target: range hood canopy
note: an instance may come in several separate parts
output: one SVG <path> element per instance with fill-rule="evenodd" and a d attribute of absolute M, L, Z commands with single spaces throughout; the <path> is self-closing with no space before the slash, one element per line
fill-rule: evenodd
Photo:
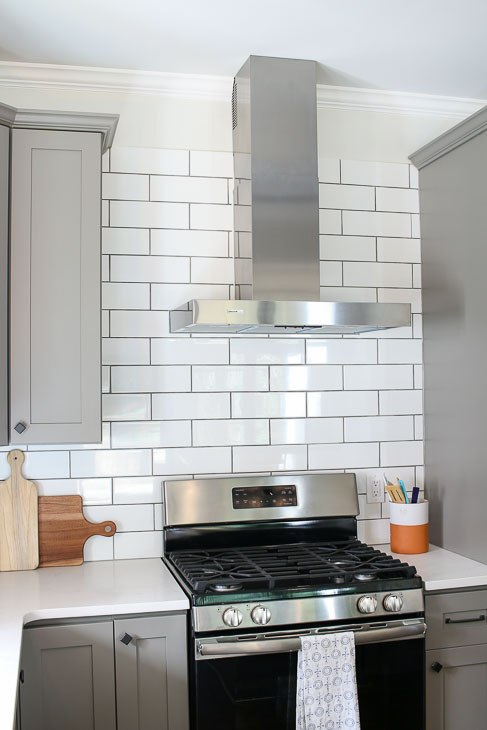
<path fill-rule="evenodd" d="M 192 300 L 170 314 L 170 332 L 282 334 L 355 334 L 367 331 L 410 325 L 410 304 L 331 302 L 320 301 L 319 200 L 317 134 L 316 62 L 310 61 L 251 56 L 235 77 L 232 101 L 234 165 L 234 220 L 235 300 Z"/>

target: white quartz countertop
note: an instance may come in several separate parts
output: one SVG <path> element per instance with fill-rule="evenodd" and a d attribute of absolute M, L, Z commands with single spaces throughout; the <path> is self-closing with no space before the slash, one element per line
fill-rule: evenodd
<path fill-rule="evenodd" d="M 12 730 L 14 720 L 23 625 L 41 619 L 57 619 L 118 614 L 181 611 L 189 609 L 188 599 L 161 560 L 150 559 L 91 562 L 76 567 L 46 568 L 35 570 L 0 574 L 0 730 Z"/>
<path fill-rule="evenodd" d="M 391 552 L 390 545 L 377 545 L 375 547 L 416 567 L 418 573 L 423 579 L 426 591 L 433 591 L 466 588 L 476 586 L 487 586 L 487 565 L 470 559 L 453 552 L 431 545 L 428 553 L 409 555 L 404 555 Z"/>

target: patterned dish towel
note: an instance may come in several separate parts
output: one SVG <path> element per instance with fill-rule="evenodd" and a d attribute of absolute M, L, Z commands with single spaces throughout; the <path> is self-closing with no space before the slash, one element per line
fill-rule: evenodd
<path fill-rule="evenodd" d="M 360 725 L 355 666 L 355 643 L 353 631 L 312 636 L 301 637 L 301 649 L 298 653 L 297 672 L 296 720 L 296 730 L 360 730 Z"/>

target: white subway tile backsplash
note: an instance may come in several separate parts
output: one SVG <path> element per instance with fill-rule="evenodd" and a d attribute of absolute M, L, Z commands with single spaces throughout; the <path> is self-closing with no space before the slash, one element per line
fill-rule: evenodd
<path fill-rule="evenodd" d="M 342 340 L 338 339 L 328 340 L 319 340 L 308 340 L 306 346 L 306 362 L 314 364 L 371 364 L 377 362 L 377 346 L 374 341 L 358 339 L 352 340 Z"/>
<path fill-rule="evenodd" d="M 381 211 L 419 213 L 419 198 L 417 190 L 407 189 L 376 187 L 376 210 Z"/>
<path fill-rule="evenodd" d="M 193 229 L 232 231 L 233 227 L 233 208 L 229 205 L 205 204 L 191 204 L 190 209 L 190 228 Z"/>
<path fill-rule="evenodd" d="M 233 152 L 203 151 L 195 151 L 191 150 L 190 155 L 190 174 L 193 176 L 199 176 L 233 178 Z"/>
<path fill-rule="evenodd" d="M 378 393 L 375 391 L 343 391 L 339 392 L 307 393 L 307 404 L 308 416 L 315 417 L 359 416 L 374 415 L 378 414 Z"/>
<path fill-rule="evenodd" d="M 358 539 L 369 544 L 384 544 L 390 542 L 390 524 L 388 519 L 378 519 L 376 520 L 360 520 L 358 523 Z"/>
<path fill-rule="evenodd" d="M 245 445 L 260 445 L 269 443 L 269 421 L 266 419 L 240 419 L 234 418 L 230 420 L 196 420 L 193 424 L 193 440 L 194 446 L 222 446 Z"/>
<path fill-rule="evenodd" d="M 414 263 L 419 263 L 421 260 L 421 254 L 420 239 L 387 238 L 377 238 L 377 260 L 385 262 Z"/>
<path fill-rule="evenodd" d="M 151 254 L 162 256 L 204 256 L 223 257 L 228 256 L 229 251 L 228 232 L 224 231 L 175 230 L 156 229 L 151 232 Z"/>
<path fill-rule="evenodd" d="M 343 282 L 342 269 L 342 262 L 336 261 L 320 261 L 320 280 L 321 286 L 341 286 Z"/>
<path fill-rule="evenodd" d="M 368 287 L 410 287 L 412 284 L 412 269 L 410 264 L 392 263 L 358 262 L 345 262 L 343 265 L 343 282 L 345 286 Z"/>
<path fill-rule="evenodd" d="M 123 174 L 104 173 L 102 176 L 102 199 L 123 200 L 149 200 L 149 175 Z"/>
<path fill-rule="evenodd" d="M 407 340 L 383 340 L 378 342 L 379 352 L 379 363 L 409 363 L 418 364 L 422 362 L 422 341 L 417 339 L 411 339 Z"/>
<path fill-rule="evenodd" d="M 131 532 L 115 534 L 113 538 L 114 542 L 114 559 L 122 559 L 155 558 L 163 555 L 163 543 L 162 532 L 153 530 L 144 532 Z"/>
<path fill-rule="evenodd" d="M 343 441 L 343 420 L 340 418 L 304 418 L 300 419 L 279 419 L 271 420 L 271 444 L 300 444 L 323 443 L 334 443 Z"/>
<path fill-rule="evenodd" d="M 319 234 L 336 234 L 341 235 L 342 231 L 342 215 L 340 210 L 324 209 L 319 209 Z"/>
<path fill-rule="evenodd" d="M 162 500 L 162 480 L 160 476 L 146 476 L 142 477 L 117 477 L 113 479 L 113 504 L 129 504 L 152 503 L 160 503 Z"/>
<path fill-rule="evenodd" d="M 236 446 L 233 450 L 233 464 L 235 471 L 239 472 L 258 471 L 284 471 L 305 470 L 307 467 L 307 447 L 303 445 L 289 446 L 269 445 L 267 446 Z"/>
<path fill-rule="evenodd" d="M 112 367 L 112 393 L 118 393 L 184 392 L 191 390 L 191 375 L 189 366 L 177 366 L 154 365 L 150 366 L 120 366 Z"/>
<path fill-rule="evenodd" d="M 381 414 L 390 414 L 394 415 L 405 414 L 421 414 L 423 409 L 422 398 L 422 390 L 391 390 L 389 391 L 383 391 L 379 393 L 379 408 Z"/>
<path fill-rule="evenodd" d="M 207 284 L 167 284 L 154 284 L 152 287 L 152 308 L 157 309 L 170 310 L 178 307 L 193 299 L 229 299 L 229 285 Z"/>
<path fill-rule="evenodd" d="M 320 235 L 320 259 L 328 261 L 332 260 L 343 261 L 349 260 L 354 261 L 375 261 L 376 257 L 376 240 L 374 237 L 362 236 L 346 236 Z"/>
<path fill-rule="evenodd" d="M 230 418 L 230 395 L 226 393 L 176 393 L 160 394 L 156 393 L 152 397 L 152 418 L 158 420 L 194 419 L 217 418 Z"/>
<path fill-rule="evenodd" d="M 309 391 L 332 390 L 341 390 L 343 386 L 342 367 L 338 365 L 323 365 L 272 366 L 270 368 L 270 389 L 274 391 L 285 391 L 304 390 Z"/>
<path fill-rule="evenodd" d="M 414 438 L 414 425 L 412 416 L 378 416 L 374 417 L 344 418 L 345 436 L 344 441 L 349 442 L 395 441 L 407 440 Z"/>
<path fill-rule="evenodd" d="M 410 180 L 410 187 L 413 188 L 418 188 L 419 184 L 419 180 L 418 169 L 412 165 L 409 166 Z"/>
<path fill-rule="evenodd" d="M 356 185 L 330 184 L 319 184 L 319 207 L 323 208 L 359 210 L 375 210 L 375 191 L 373 187 L 364 187 Z"/>
<path fill-rule="evenodd" d="M 114 537 L 106 537 L 99 535 L 93 535 L 85 544 L 83 550 L 84 562 L 89 562 L 103 560 L 113 560 L 114 556 Z"/>
<path fill-rule="evenodd" d="M 78 495 L 82 497 L 84 505 L 98 505 L 105 504 L 110 505 L 112 502 L 112 478 L 106 478 L 78 479 L 70 478 L 62 479 L 36 479 L 36 483 L 39 496 L 51 496 Z"/>
<path fill-rule="evenodd" d="M 132 283 L 115 283 L 107 282 L 102 284 L 102 305 L 103 309 L 108 309 L 139 310 L 150 309 L 150 287 L 148 284 Z"/>
<path fill-rule="evenodd" d="M 401 389 L 408 389 L 412 388 L 413 382 L 413 373 L 411 365 L 344 365 L 344 381 L 346 390 L 378 390 Z"/>
<path fill-rule="evenodd" d="M 409 165 L 401 163 L 390 163 L 366 161 L 361 161 L 341 160 L 341 180 L 342 184 L 366 185 L 396 187 L 409 187 Z"/>
<path fill-rule="evenodd" d="M 227 180 L 222 178 L 206 178 L 167 176 L 152 176 L 150 179 L 150 200 L 155 201 L 173 202 L 208 203 L 228 203 L 228 187 Z"/>
<path fill-rule="evenodd" d="M 394 465 L 399 466 L 420 465 L 424 464 L 423 445 L 422 441 L 405 441 L 401 442 L 394 442 L 382 443 L 380 446 L 380 466 L 389 466 Z"/>
<path fill-rule="evenodd" d="M 150 419 L 151 415 L 150 398 L 150 394 L 106 394 L 102 396 L 102 416 L 104 421 L 133 420 L 145 420 Z"/>
<path fill-rule="evenodd" d="M 149 230 L 145 229 L 129 228 L 112 228 L 102 228 L 102 250 L 104 254 L 113 254 L 124 255 L 128 254 L 145 255 L 149 254 Z"/>
<path fill-rule="evenodd" d="M 193 392 L 243 391 L 265 391 L 269 390 L 269 379 L 268 368 L 265 366 L 251 366 L 233 365 L 211 366 L 206 365 L 200 366 L 194 365 L 192 369 L 192 388 Z"/>
<path fill-rule="evenodd" d="M 193 257 L 191 260 L 191 281 L 196 283 L 211 284 L 233 284 L 235 280 L 234 265 L 234 260 L 229 258 L 209 258 Z"/>
<path fill-rule="evenodd" d="M 193 448 L 181 448 L 153 449 L 153 468 L 154 474 L 171 475 L 188 473 L 192 474 L 229 473 L 232 469 L 231 447 L 195 447 Z"/>
<path fill-rule="evenodd" d="M 329 183 L 340 183 L 340 160 L 335 158 L 326 158 L 319 156 L 318 161 L 318 165 L 319 181 Z"/>
<path fill-rule="evenodd" d="M 137 338 L 102 338 L 102 363 L 105 365 L 142 365 L 150 363 L 150 340 Z"/>
<path fill-rule="evenodd" d="M 375 443 L 370 443 L 356 444 L 348 443 L 346 444 L 336 444 L 328 445 L 324 444 L 316 445 L 311 445 L 308 447 L 309 455 L 309 469 L 334 469 L 379 467 L 379 444 Z"/>
<path fill-rule="evenodd" d="M 167 175 L 185 175 L 189 174 L 189 151 L 182 150 L 146 148 L 124 147 L 117 147 L 115 146 L 111 148 L 110 161 L 110 168 L 111 172 L 154 174 Z"/>
<path fill-rule="evenodd" d="M 112 338 L 151 337 L 161 337 L 169 334 L 169 317 L 168 312 L 156 311 L 114 311 L 110 313 L 110 334 Z"/>
<path fill-rule="evenodd" d="M 221 338 L 210 339 L 212 338 L 173 338 L 153 339 L 151 343 L 151 364 L 164 364 L 213 365 L 229 363 L 229 341 Z"/>
<path fill-rule="evenodd" d="M 25 454 L 25 459 L 22 469 L 23 476 L 28 479 L 54 479 L 70 477 L 69 464 L 70 455 L 68 451 L 40 451 L 38 452 L 30 451 Z M 10 466 L 7 461 L 7 452 L 0 452 L 0 480 L 6 479 L 10 474 Z"/>
<path fill-rule="evenodd" d="M 109 520 L 115 522 L 117 529 L 117 534 L 124 532 L 130 532 L 154 530 L 154 509 L 152 504 L 133 504 L 131 505 L 88 506 L 84 510 L 85 517 L 90 521 L 95 522 L 103 522 Z"/>
<path fill-rule="evenodd" d="M 297 393 L 280 393 L 276 392 L 266 393 L 231 393 L 232 411 L 232 417 L 241 418 L 265 418 L 294 417 L 304 417 L 306 414 L 306 394 L 301 392 Z"/>
<path fill-rule="evenodd" d="M 189 282 L 190 274 L 189 258 L 181 257 L 157 256 L 111 256 L 111 281 L 125 282 L 129 281 L 142 282 Z"/>
<path fill-rule="evenodd" d="M 122 476 L 142 476 L 151 474 L 151 453 L 150 449 L 145 450 L 139 449 L 126 450 L 96 451 L 76 451 L 71 453 L 71 476 L 76 477 L 99 477 Z"/>
<path fill-rule="evenodd" d="M 406 164 L 320 159 L 320 216 L 321 300 L 411 302 L 414 326 L 360 336 L 243 336 L 170 334 L 168 311 L 194 298 L 227 299 L 233 296 L 233 157 L 231 152 L 113 148 L 110 172 L 104 159 L 103 195 L 103 306 L 103 443 L 29 446 L 30 472 L 44 494 L 81 494 L 92 520 L 115 519 L 119 529 L 114 538 L 94 538 L 85 549 L 86 560 L 158 556 L 162 554 L 163 480 L 242 474 L 355 470 L 360 494 L 360 535 L 374 543 L 388 536 L 387 506 L 365 503 L 366 475 L 380 467 L 393 481 L 398 474 L 409 486 L 423 483 L 420 250 L 416 171 Z M 241 156 L 247 168 L 239 171 L 237 249 L 247 267 L 251 253 L 251 223 L 249 215 L 250 169 L 247 156 Z M 0 449 L 0 479 L 6 452 Z"/>
<path fill-rule="evenodd" d="M 110 201 L 110 222 L 112 226 L 143 228 L 189 228 L 189 205 L 185 203 L 173 203 L 126 201 Z"/>
<path fill-rule="evenodd" d="M 276 339 L 258 338 L 250 339 L 234 338 L 230 340 L 230 362 L 237 364 L 300 364 L 305 362 L 305 344 L 304 340 L 298 339 Z"/>
<path fill-rule="evenodd" d="M 346 210 L 342 212 L 343 218 L 343 235 L 360 235 L 390 237 L 411 237 L 411 215 L 404 213 L 376 212 L 354 211 Z"/>

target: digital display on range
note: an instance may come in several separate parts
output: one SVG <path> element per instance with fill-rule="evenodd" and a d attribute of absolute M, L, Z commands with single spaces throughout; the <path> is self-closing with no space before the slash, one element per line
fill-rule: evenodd
<path fill-rule="evenodd" d="M 256 486 L 232 488 L 232 500 L 234 509 L 250 509 L 276 507 L 288 507 L 297 506 L 296 485 L 276 485 L 271 487 L 264 487 Z"/>

